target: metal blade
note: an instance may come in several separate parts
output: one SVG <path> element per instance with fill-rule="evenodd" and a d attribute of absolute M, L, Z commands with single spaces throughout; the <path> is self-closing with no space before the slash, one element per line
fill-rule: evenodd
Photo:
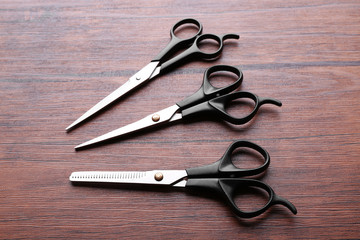
<path fill-rule="evenodd" d="M 183 117 L 180 113 L 176 113 L 180 107 L 176 104 L 172 106 L 150 115 L 140 120 L 120 128 L 98 137 L 81 144 L 75 147 L 75 149 L 79 149 L 88 146 L 105 141 L 131 133 L 164 123 L 179 120 Z"/>
<path fill-rule="evenodd" d="M 81 182 L 104 183 L 112 183 L 135 184 L 144 184 L 167 185 L 173 185 L 179 182 L 188 176 L 185 170 L 154 170 L 152 171 L 97 171 L 93 171 L 73 172 L 69 178 L 70 182 Z M 179 185 L 176 186 L 179 187 Z"/>
<path fill-rule="evenodd" d="M 154 78 L 155 77 L 160 74 L 161 66 L 157 67 L 149 78 L 150 79 Z"/>
<path fill-rule="evenodd" d="M 158 66 L 159 62 L 151 62 L 139 71 L 136 74 L 129 78 L 129 80 L 94 106 L 85 113 L 65 129 L 69 131 L 82 122 L 112 103 L 127 93 L 144 83 L 156 76 L 159 72 Z M 156 72 L 154 75 L 154 70 Z"/>

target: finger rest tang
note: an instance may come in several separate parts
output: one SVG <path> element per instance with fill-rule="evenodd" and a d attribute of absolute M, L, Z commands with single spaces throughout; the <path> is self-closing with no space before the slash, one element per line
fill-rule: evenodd
<path fill-rule="evenodd" d="M 225 34 L 220 37 L 222 40 L 223 41 L 224 41 L 228 39 L 238 39 L 241 37 L 237 34 Z"/>
<path fill-rule="evenodd" d="M 295 206 L 289 201 L 288 200 L 277 195 L 275 195 L 273 200 L 274 204 L 279 204 L 284 206 L 288 208 L 292 213 L 296 215 L 297 214 L 297 210 Z"/>
<path fill-rule="evenodd" d="M 276 99 L 270 98 L 260 98 L 259 96 L 259 106 L 263 105 L 264 104 L 272 104 L 280 107 L 282 106 L 282 102 Z"/>

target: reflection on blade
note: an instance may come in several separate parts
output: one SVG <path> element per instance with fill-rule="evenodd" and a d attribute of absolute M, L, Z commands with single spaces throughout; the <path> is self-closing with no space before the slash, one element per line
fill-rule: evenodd
<path fill-rule="evenodd" d="M 160 74 L 161 66 L 157 67 L 149 78 L 150 79 L 154 78 L 155 77 Z"/>
<path fill-rule="evenodd" d="M 120 183 L 143 184 L 171 185 L 185 178 L 187 174 L 185 170 L 155 170 L 151 171 L 93 171 L 73 172 L 69 178 L 70 181 L 75 182 L 81 182 L 104 183 Z"/>
<path fill-rule="evenodd" d="M 66 128 L 66 131 L 69 131 L 77 125 L 93 115 L 110 104 L 129 91 L 134 87 L 132 83 L 129 80 L 121 86 L 94 106 L 79 118 Z"/>
<path fill-rule="evenodd" d="M 181 119 L 181 113 L 175 114 L 179 108 L 176 104 L 172 106 L 150 115 L 140 120 L 120 128 L 98 137 L 81 144 L 75 147 L 75 149 L 79 149 L 88 146 L 118 137 L 144 129 L 161 124 L 167 122 L 171 121 L 175 121 Z"/>
<path fill-rule="evenodd" d="M 94 106 L 79 118 L 66 128 L 66 131 L 69 131 L 77 125 L 90 117 L 101 110 L 109 105 L 118 99 L 122 96 L 139 86 L 143 83 L 151 79 L 156 76 L 158 71 L 154 72 L 157 68 L 158 62 L 151 62 L 138 72 L 130 78 L 130 79 L 117 89 Z"/>

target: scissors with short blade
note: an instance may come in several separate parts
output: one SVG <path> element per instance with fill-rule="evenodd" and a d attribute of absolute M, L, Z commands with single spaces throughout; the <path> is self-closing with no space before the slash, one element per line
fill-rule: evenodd
<path fill-rule="evenodd" d="M 230 145 L 221 159 L 212 164 L 194 168 L 189 168 L 185 170 L 170 170 L 138 171 L 131 172 L 129 171 L 118 172 L 114 171 L 93 171 L 73 172 L 69 178 L 71 182 L 95 183 L 130 184 L 139 184 L 162 185 L 174 187 L 183 187 L 186 189 L 193 189 L 196 194 L 201 190 L 220 195 L 229 205 L 235 214 L 240 217 L 249 218 L 257 216 L 263 213 L 272 206 L 276 204 L 285 205 L 292 213 L 297 214 L 295 206 L 287 200 L 275 194 L 272 188 L 262 181 L 248 178 L 240 178 L 258 175 L 264 172 L 268 167 L 270 163 L 270 157 L 267 151 L 255 143 L 239 140 Z M 247 148 L 258 153 L 263 157 L 264 161 L 263 165 L 254 168 L 244 169 L 236 167 L 233 162 L 233 153 L 240 148 Z M 242 192 L 253 191 L 262 195 L 267 194 L 267 203 L 258 209 L 250 211 L 244 209 L 244 205 L 239 206 L 238 202 L 234 199 Z"/>
<path fill-rule="evenodd" d="M 252 93 L 243 91 L 238 91 L 230 93 L 240 86 L 243 78 L 242 72 L 236 67 L 225 65 L 216 65 L 207 69 L 204 74 L 203 84 L 197 92 L 172 106 L 150 115 L 140 120 L 83 143 L 75 147 L 76 150 L 89 146 L 141 130 L 167 123 L 189 118 L 195 116 L 202 116 L 217 117 L 233 124 L 244 124 L 248 122 L 254 117 L 261 105 L 266 104 L 273 104 L 279 106 L 283 104 L 276 99 L 266 98 L 261 98 Z M 237 117 L 230 114 L 225 110 L 232 102 L 238 99 L 249 99 L 254 102 L 252 111 L 246 117 Z M 214 87 L 209 80 L 211 74 L 224 72 L 234 73 L 237 77 L 236 81 L 224 87 Z"/>
<path fill-rule="evenodd" d="M 178 22 L 171 28 L 170 33 L 171 39 L 167 46 L 147 65 L 131 77 L 121 86 L 98 103 L 67 127 L 66 130 L 69 131 L 79 124 L 100 111 L 124 95 L 160 74 L 173 68 L 179 64 L 192 59 L 213 60 L 220 56 L 223 49 L 223 42 L 228 39 L 239 39 L 239 35 L 233 34 L 218 35 L 210 34 L 201 34 L 203 28 L 200 22 L 195 19 L 190 18 L 188 19 L 184 19 Z M 174 33 L 177 29 L 181 31 L 180 27 L 188 24 L 196 25 L 198 32 L 194 35 L 187 38 L 180 38 Z M 200 43 L 207 40 L 211 40 L 215 41 L 218 47 L 216 51 L 210 52 L 202 51 L 199 47 Z M 170 56 L 181 49 L 185 49 L 183 52 L 169 59 Z"/>

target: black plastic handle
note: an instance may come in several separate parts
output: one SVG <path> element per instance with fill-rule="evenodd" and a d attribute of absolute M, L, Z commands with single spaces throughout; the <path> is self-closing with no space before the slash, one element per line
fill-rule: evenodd
<path fill-rule="evenodd" d="M 182 109 L 190 107 L 202 102 L 209 100 L 221 95 L 231 92 L 237 88 L 241 85 L 243 79 L 243 75 L 240 69 L 232 66 L 224 65 L 216 65 L 209 68 L 205 71 L 202 84 L 198 91 L 192 95 L 177 103 L 181 110 Z M 234 74 L 238 77 L 234 82 L 224 87 L 219 88 L 212 85 L 210 81 L 211 75 L 217 72 L 229 72 Z"/>
<path fill-rule="evenodd" d="M 214 177 L 218 178 L 237 177 L 251 176 L 259 174 L 265 171 L 268 167 L 270 163 L 270 156 L 266 150 L 260 146 L 254 143 L 247 141 L 239 140 L 232 143 L 225 152 L 223 156 L 219 160 L 212 164 L 199 167 L 192 168 L 186 169 L 189 179 L 198 178 L 207 178 Z M 244 169 L 238 168 L 233 164 L 232 157 L 233 153 L 236 149 L 241 147 L 250 148 L 261 154 L 264 159 L 264 163 L 260 166 L 255 168 L 248 169 Z"/>
<path fill-rule="evenodd" d="M 168 56 L 175 52 L 182 48 L 189 46 L 193 43 L 197 36 L 201 34 L 203 29 L 202 25 L 198 20 L 191 18 L 187 18 L 189 19 L 183 19 L 178 22 L 171 28 L 170 33 L 171 39 L 167 46 L 151 61 L 158 61 L 163 62 L 165 58 L 170 57 Z M 198 29 L 198 32 L 194 35 L 187 38 L 181 38 L 177 37 L 175 33 L 176 29 L 185 24 L 191 24 L 195 25 Z"/>
<path fill-rule="evenodd" d="M 272 206 L 278 204 L 282 205 L 288 208 L 293 214 L 297 214 L 297 209 L 292 203 L 285 199 L 275 194 L 272 188 L 268 185 L 260 181 L 251 179 L 247 179 L 235 178 L 236 179 L 222 178 L 218 179 L 214 178 L 207 178 L 203 179 L 188 179 L 186 184 L 186 188 L 194 190 L 194 192 L 198 192 L 198 190 L 204 190 L 208 192 L 211 191 L 218 195 L 223 197 L 237 216 L 245 218 L 249 218 L 257 216 L 263 213 Z M 253 211 L 245 211 L 240 209 L 237 205 L 234 199 L 238 191 L 245 188 L 258 188 L 262 189 L 266 191 L 268 195 L 268 200 L 266 204 L 258 209 Z"/>
<path fill-rule="evenodd" d="M 196 37 L 194 43 L 187 49 L 181 53 L 174 57 L 161 64 L 160 72 L 166 71 L 190 59 L 198 59 L 213 60 L 220 56 L 224 46 L 223 42 L 228 39 L 239 39 L 239 35 L 233 34 L 218 35 L 212 34 L 204 34 Z M 218 43 L 218 48 L 216 51 L 208 53 L 201 50 L 199 47 L 200 42 L 210 39 L 214 40 Z"/>
<path fill-rule="evenodd" d="M 217 117 L 236 125 L 244 124 L 250 121 L 256 114 L 260 107 L 264 104 L 273 104 L 280 107 L 283 104 L 278 100 L 270 98 L 261 98 L 254 94 L 249 92 L 242 91 L 238 91 L 233 93 L 227 94 L 199 104 L 189 108 L 182 110 L 182 117 L 184 118 L 196 116 L 201 115 L 209 115 Z M 226 106 L 230 104 L 230 102 L 237 99 L 241 99 L 242 98 L 247 98 L 253 100 L 255 104 L 253 110 L 247 116 L 239 118 L 231 115 L 226 111 Z"/>

